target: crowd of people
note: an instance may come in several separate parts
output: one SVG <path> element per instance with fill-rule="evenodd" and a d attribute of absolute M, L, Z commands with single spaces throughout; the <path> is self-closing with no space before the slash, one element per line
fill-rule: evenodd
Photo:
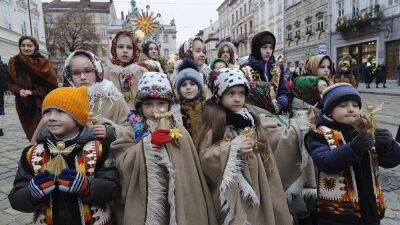
<path fill-rule="evenodd" d="M 139 40 L 130 30 L 120 30 L 112 41 L 110 52 L 112 57 L 103 64 L 91 51 L 75 50 L 66 58 L 62 74 L 62 87 L 58 87 L 56 73 L 50 61 L 40 54 L 36 40 L 28 36 L 22 37 L 19 42 L 20 53 L 11 59 L 4 77 L 5 88 L 16 96 L 16 107 L 22 126 L 31 145 L 25 148 L 20 159 L 13 186 L 8 198 L 12 207 L 23 212 L 34 212 L 34 222 L 47 224 L 84 225 L 111 224 L 128 225 L 151 224 L 190 225 L 244 224 L 265 225 L 315 224 L 324 225 L 377 225 L 384 216 L 384 200 L 378 178 L 379 167 L 392 168 L 400 164 L 400 145 L 388 130 L 373 125 L 361 112 L 363 104 L 357 89 L 360 79 L 355 72 L 353 59 L 346 55 L 335 68 L 329 55 L 315 55 L 293 67 L 286 65 L 283 56 L 274 57 L 276 40 L 273 33 L 264 30 L 253 37 L 251 44 L 251 52 L 246 62 L 236 62 L 234 44 L 225 41 L 219 45 L 217 57 L 207 64 L 205 43 L 200 37 L 193 37 L 180 46 L 178 59 L 174 62 L 165 61 L 159 54 L 160 45 L 156 42 Z M 383 65 L 375 70 L 384 74 Z"/>

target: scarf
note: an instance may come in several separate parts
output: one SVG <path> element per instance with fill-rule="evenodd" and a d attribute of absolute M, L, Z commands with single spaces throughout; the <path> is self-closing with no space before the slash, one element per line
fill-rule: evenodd
<path fill-rule="evenodd" d="M 253 117 L 249 111 L 245 108 L 243 108 L 237 112 L 233 112 L 228 110 L 226 110 L 226 117 L 227 125 L 232 125 L 237 131 L 242 130 L 247 127 L 253 127 L 255 124 L 254 118 Z"/>
<path fill-rule="evenodd" d="M 248 65 L 258 72 L 259 74 L 259 78 L 260 80 L 269 82 L 270 78 L 271 79 L 270 74 L 271 66 L 275 64 L 275 60 L 274 56 L 270 56 L 272 57 L 267 61 L 261 60 L 256 59 L 253 55 L 250 55 L 248 61 Z"/>
<path fill-rule="evenodd" d="M 112 64 L 117 65 L 124 67 L 125 67 L 135 62 L 136 56 L 138 55 L 139 51 L 138 51 L 136 42 L 134 40 L 132 32 L 127 30 L 120 30 L 113 39 L 111 45 L 111 50 L 112 57 L 110 60 Z M 132 59 L 128 62 L 123 62 L 118 59 L 116 51 L 117 45 L 117 41 L 119 36 L 122 36 L 120 35 L 125 35 L 131 37 L 133 49 L 133 55 Z"/>
<path fill-rule="evenodd" d="M 24 86 L 26 82 L 33 82 L 41 85 L 39 86 L 47 85 L 55 89 L 58 85 L 56 74 L 54 68 L 52 64 L 46 57 L 39 53 L 36 53 L 31 56 L 28 56 L 20 53 L 14 57 L 14 66 L 10 70 L 10 75 L 14 82 L 19 85 Z"/>

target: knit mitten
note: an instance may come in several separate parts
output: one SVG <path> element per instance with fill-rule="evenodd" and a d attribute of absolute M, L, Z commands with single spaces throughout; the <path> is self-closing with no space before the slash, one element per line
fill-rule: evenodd
<path fill-rule="evenodd" d="M 393 137 L 390 131 L 386 129 L 378 128 L 375 132 L 375 146 L 378 152 L 386 152 L 392 149 L 393 143 Z"/>
<path fill-rule="evenodd" d="M 51 193 L 55 188 L 55 175 L 46 171 L 39 173 L 31 179 L 31 180 L 29 184 L 29 188 L 32 195 L 35 200 L 39 200 L 43 198 L 45 196 Z"/>
<path fill-rule="evenodd" d="M 164 144 L 167 143 L 171 142 L 173 140 L 171 136 L 169 135 L 170 131 L 165 129 L 156 129 L 155 131 L 151 133 L 151 143 L 159 146 Z"/>
<path fill-rule="evenodd" d="M 75 170 L 66 168 L 68 169 L 61 170 L 63 171 L 58 175 L 59 188 L 60 191 L 71 193 L 75 193 L 80 195 L 85 196 L 89 194 L 89 181 L 88 177 L 80 173 Z"/>
<path fill-rule="evenodd" d="M 361 156 L 365 153 L 372 149 L 373 145 L 373 137 L 371 133 L 369 132 L 365 132 L 367 133 L 361 133 L 356 136 L 351 142 L 350 145 L 353 151 L 357 154 Z"/>

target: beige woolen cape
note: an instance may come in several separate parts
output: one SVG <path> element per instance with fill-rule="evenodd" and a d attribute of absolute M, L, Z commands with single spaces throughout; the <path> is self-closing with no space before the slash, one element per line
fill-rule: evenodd
<path fill-rule="evenodd" d="M 129 92 L 131 100 L 127 101 L 128 105 L 131 110 L 134 110 L 134 100 L 138 90 L 138 85 L 139 81 L 143 74 L 143 73 L 148 72 L 147 69 L 136 64 L 132 64 L 128 66 L 124 67 L 117 65 L 112 64 L 109 60 L 106 63 L 106 67 L 104 68 L 105 74 L 105 78 L 113 82 L 113 83 L 121 93 L 126 94 L 128 94 L 122 91 L 121 84 L 121 78 L 124 74 L 128 74 L 131 75 L 130 94 Z"/>
<path fill-rule="evenodd" d="M 231 126 L 226 128 L 224 139 L 216 144 L 211 144 L 212 135 L 210 130 L 200 144 L 199 155 L 203 171 L 205 175 L 211 191 L 215 205 L 216 205 L 219 224 L 228 225 L 241 225 L 245 224 L 260 225 L 288 225 L 292 224 L 292 218 L 289 212 L 275 160 L 272 153 L 270 154 L 271 172 L 267 175 L 261 158 L 260 153 L 251 153 L 249 157 L 245 159 L 239 157 L 240 146 L 233 144 L 228 140 L 235 136 L 235 132 Z M 266 149 L 270 146 L 264 146 Z M 271 151 L 269 148 L 265 150 Z"/>
<path fill-rule="evenodd" d="M 117 218 L 118 224 L 131 225 L 155 224 L 164 225 L 162 224 L 177 225 L 216 225 L 215 208 L 206 182 L 202 173 L 197 153 L 189 133 L 182 126 L 178 124 L 178 128 L 183 132 L 183 137 L 179 138 L 176 143 L 170 143 L 159 149 L 152 149 L 150 141 L 150 136 L 143 137 L 141 141 L 136 144 L 128 144 L 132 139 L 132 134 L 126 134 L 126 137 L 122 137 L 112 143 L 111 149 L 116 157 L 117 168 L 119 172 L 122 189 L 122 205 L 117 206 L 121 209 L 116 209 Z"/>

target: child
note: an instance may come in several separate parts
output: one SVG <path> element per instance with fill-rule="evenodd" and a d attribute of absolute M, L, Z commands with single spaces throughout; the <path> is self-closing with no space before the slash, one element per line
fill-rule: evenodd
<path fill-rule="evenodd" d="M 138 54 L 138 49 L 135 41 L 132 35 L 133 35 L 131 31 L 125 30 L 120 30 L 116 35 L 112 41 L 111 48 L 112 59 L 107 62 L 107 69 L 105 72 L 105 76 L 108 80 L 112 81 L 117 88 L 123 94 L 126 101 L 130 106 L 134 105 L 132 101 L 135 97 L 137 90 L 138 82 L 143 73 L 147 71 L 146 69 L 136 64 L 135 64 Z"/>
<path fill-rule="evenodd" d="M 222 58 L 215 58 L 211 61 L 210 66 L 211 70 L 217 70 L 223 68 L 227 68 L 228 66 L 228 64 L 226 60 Z"/>
<path fill-rule="evenodd" d="M 205 102 L 205 98 L 203 95 L 203 84 L 204 86 L 203 76 L 199 72 L 196 64 L 194 64 L 191 60 L 185 59 L 179 67 L 178 70 L 179 71 L 176 77 L 174 86 L 178 95 L 182 117 L 184 127 L 188 130 L 192 137 L 195 137 L 202 123 L 201 119 L 201 115 L 203 107 Z"/>
<path fill-rule="evenodd" d="M 309 133 L 305 138 L 308 150 L 318 168 L 318 196 L 317 201 L 319 224 L 339 224 L 343 225 L 358 224 L 368 225 L 375 224 L 380 224 L 380 220 L 384 217 L 384 202 L 381 188 L 378 178 L 378 166 L 389 168 L 397 166 L 400 162 L 400 144 L 394 141 L 390 132 L 378 127 L 373 135 L 368 131 L 358 133 L 351 124 L 359 118 L 362 104 L 360 95 L 352 85 L 342 83 L 330 86 L 322 93 L 323 105 L 323 110 L 317 122 L 317 129 Z"/>
<path fill-rule="evenodd" d="M 203 125 L 199 132 L 197 143 L 201 164 L 215 202 L 219 224 L 290 225 L 291 220 L 274 156 L 269 146 L 266 134 L 261 126 L 259 117 L 254 113 L 250 113 L 245 103 L 245 97 L 249 90 L 249 84 L 241 70 L 224 68 L 219 70 L 217 76 L 209 79 L 215 101 L 204 108 Z"/>
<path fill-rule="evenodd" d="M 196 38 L 191 38 L 184 43 L 179 49 L 179 60 L 176 65 L 175 75 L 172 79 L 173 83 L 177 73 L 177 69 L 182 61 L 183 60 L 188 58 L 189 59 L 193 60 L 197 65 L 201 74 L 203 75 L 203 80 L 207 80 L 208 77 L 211 71 L 210 67 L 206 64 L 206 49 L 204 41 L 199 37 L 194 37 Z"/>
<path fill-rule="evenodd" d="M 271 32 L 265 31 L 257 34 L 253 37 L 251 44 L 251 54 L 248 60 L 248 66 L 250 66 L 254 72 L 250 78 L 251 80 L 267 82 L 274 86 L 274 91 L 276 94 L 275 98 L 276 98 L 278 108 L 277 113 L 285 111 L 288 105 L 288 92 L 286 86 L 286 82 L 283 78 L 283 75 L 279 68 L 275 63 L 275 59 L 273 54 L 275 49 L 276 40 L 274 35 Z"/>
<path fill-rule="evenodd" d="M 166 72 L 165 65 L 165 63 L 159 53 L 159 47 L 157 43 L 153 41 L 148 41 L 143 44 L 142 53 L 141 52 L 139 57 L 140 63 L 140 65 L 144 67 L 149 71 L 160 72 L 162 73 Z"/>
<path fill-rule="evenodd" d="M 97 137 L 109 144 L 114 141 L 119 132 L 121 125 L 127 122 L 127 118 L 129 111 L 129 109 L 122 95 L 111 81 L 104 79 L 104 73 L 102 65 L 99 59 L 95 55 L 88 51 L 82 50 L 76 50 L 69 55 L 65 62 L 63 72 L 64 86 L 73 86 L 78 87 L 87 86 L 89 99 L 91 116 L 96 121 L 92 128 Z M 44 126 L 43 120 L 41 121 L 33 137 L 32 142 L 34 145 L 39 132 Z"/>
<path fill-rule="evenodd" d="M 176 122 L 170 110 L 173 103 L 173 92 L 166 74 L 154 72 L 146 72 L 140 80 L 139 88 L 135 101 L 137 112 L 130 117 L 134 131 L 134 144 L 130 143 L 130 139 L 119 138 L 112 145 L 113 151 L 117 158 L 117 167 L 120 174 L 122 185 L 122 198 L 125 204 L 124 209 L 119 217 L 124 225 L 137 224 L 179 224 L 202 225 L 207 224 L 216 225 L 215 211 L 204 176 L 202 174 L 196 150 L 190 136 L 182 125 Z"/>
<path fill-rule="evenodd" d="M 111 217 L 111 212 L 107 204 L 113 200 L 120 191 L 118 179 L 118 173 L 115 167 L 106 167 L 104 163 L 108 156 L 109 149 L 103 148 L 91 129 L 86 126 L 89 119 L 89 105 L 87 88 L 63 87 L 54 90 L 45 97 L 42 109 L 46 127 L 40 134 L 37 140 L 38 144 L 25 148 L 20 159 L 19 166 L 14 182 L 14 186 L 8 197 L 12 208 L 24 212 L 35 212 L 34 222 L 49 224 L 82 225 L 91 224 L 112 224 Z"/>
<path fill-rule="evenodd" d="M 234 49 L 234 45 L 230 42 L 222 42 L 218 47 L 218 52 L 217 56 L 218 58 L 222 58 L 228 63 L 228 67 L 231 68 L 239 69 L 239 65 L 237 64 L 236 63 Z"/>
<path fill-rule="evenodd" d="M 308 109 L 310 105 L 320 109 L 322 108 L 322 100 L 321 95 L 322 91 L 326 88 L 332 83 L 331 79 L 332 75 L 332 68 L 333 66 L 332 61 L 329 56 L 325 55 L 318 55 L 310 57 L 307 61 L 307 66 L 308 74 L 305 76 L 300 76 L 287 83 L 287 87 L 289 91 L 290 95 L 289 105 L 292 113 L 297 110 L 302 109 Z"/>
<path fill-rule="evenodd" d="M 355 75 L 353 74 L 351 69 L 352 65 L 352 58 L 348 59 L 349 56 L 339 61 L 337 75 L 336 73 L 334 77 L 333 75 L 333 79 L 334 83 L 348 83 L 353 85 L 353 87 L 356 87 L 357 85 L 357 79 Z"/>

